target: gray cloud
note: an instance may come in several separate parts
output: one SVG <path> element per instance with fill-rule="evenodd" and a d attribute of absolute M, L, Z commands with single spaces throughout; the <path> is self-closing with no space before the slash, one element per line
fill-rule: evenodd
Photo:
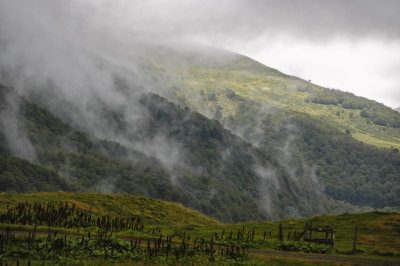
<path fill-rule="evenodd" d="M 371 38 L 400 39 L 400 17 L 398 13 L 400 2 L 393 0 L 374 1 L 370 0 L 338 1 L 300 0 L 285 1 L 279 0 L 254 1 L 234 0 L 210 1 L 183 1 L 173 0 L 169 1 L 155 0 L 151 1 L 97 0 L 80 1 L 76 0 L 64 1 L 36 0 L 32 1 L 20 0 L 0 0 L 0 32 L 7 41 L 2 38 L 2 43 L 20 41 L 35 48 L 41 37 L 49 43 L 40 43 L 41 48 L 51 51 L 56 47 L 62 52 L 69 53 L 65 48 L 68 42 L 73 42 L 96 51 L 109 47 L 128 48 L 139 43 L 150 43 L 192 41 L 201 41 L 210 45 L 224 47 L 233 42 L 243 45 L 261 35 L 287 34 L 300 39 L 309 39 L 313 41 L 324 41 L 339 36 L 350 38 Z M 50 35 L 52 40 L 46 39 Z"/>
<path fill-rule="evenodd" d="M 387 38 L 400 38 L 400 19 L 398 15 L 400 3 L 394 0 L 375 1 L 369 0 L 360 0 L 348 1 L 344 0 L 330 1 L 308 0 L 304 1 L 296 0 L 290 1 L 274 0 L 260 1 L 262 0 L 250 1 L 237 0 L 231 1 L 165 1 L 156 0 L 152 1 L 92 1 L 92 10 L 93 8 L 91 23 L 100 24 L 103 29 L 109 29 L 116 25 L 121 29 L 127 30 L 134 34 L 153 38 L 157 36 L 162 39 L 209 38 L 224 40 L 246 41 L 247 38 L 254 38 L 261 34 L 267 33 L 271 34 L 285 32 L 296 35 L 301 38 L 308 38 L 320 40 L 339 35 L 343 35 L 352 38 L 376 36 Z"/>
<path fill-rule="evenodd" d="M 107 42 L 114 43 L 123 40 L 137 41 L 141 39 L 153 40 L 177 40 L 199 38 L 241 41 L 245 42 L 247 38 L 253 38 L 265 33 L 271 34 L 285 32 L 296 35 L 301 38 L 309 38 L 321 40 L 338 35 L 344 35 L 350 38 L 373 36 L 388 38 L 400 38 L 400 17 L 397 12 L 400 8 L 400 2 L 395 0 L 374 1 L 370 0 L 359 0 L 349 1 L 343 0 L 331 1 L 309 0 L 302 1 L 298 0 L 287 1 L 277 0 L 258 0 L 252 1 L 236 0 L 230 1 L 224 0 L 216 2 L 211 0 L 201 1 L 163 1 L 159 0 L 147 1 L 123 1 L 93 0 L 81 1 L 74 0 L 68 1 L 62 1 L 38 0 L 34 1 L 18 0 L 1 0 L 0 5 L 2 18 L 8 19 L 12 17 L 16 27 L 23 27 L 32 34 L 39 34 L 31 28 L 41 26 L 42 30 L 52 30 L 52 34 L 73 37 L 85 42 Z"/>
<path fill-rule="evenodd" d="M 148 90 L 154 89 L 157 85 L 140 73 L 137 63 L 144 52 L 142 47 L 153 47 L 155 52 L 160 42 L 184 51 L 187 46 L 181 43 L 200 41 L 212 46 L 232 47 L 237 51 L 246 51 L 245 46 L 263 35 L 263 40 L 256 49 L 263 49 L 262 45 L 267 46 L 274 43 L 274 35 L 289 34 L 292 41 L 306 39 L 313 42 L 325 41 L 339 36 L 346 39 L 362 38 L 373 38 L 400 40 L 400 17 L 397 13 L 400 8 L 400 2 L 392 0 L 376 1 L 346 0 L 330 1 L 306 0 L 281 1 L 275 0 L 262 1 L 224 0 L 216 2 L 211 0 L 201 1 L 156 0 L 150 1 L 98 0 L 75 0 L 63 1 L 41 0 L 0 0 L 0 75 L 3 81 L 18 88 L 31 89 L 39 85 L 54 84 L 60 88 L 58 97 L 67 95 L 82 106 L 90 105 L 86 100 L 90 94 L 97 94 L 99 98 L 117 105 L 125 101 L 125 95 L 121 95 L 107 89 L 113 86 L 115 68 L 102 66 L 108 60 L 120 68 L 128 69 L 127 76 L 134 74 L 135 84 L 145 83 Z M 297 67 L 307 69 L 307 62 L 297 55 Z M 390 63 L 390 76 L 395 76 L 398 72 Z M 400 82 L 396 79 L 389 90 L 393 91 Z M 296 57 L 289 62 L 293 67 Z M 339 65 L 347 62 L 338 62 Z"/>
<path fill-rule="evenodd" d="M 261 30 L 265 28 L 270 31 L 285 31 L 297 34 L 301 37 L 306 38 L 324 39 L 324 38 L 336 35 L 345 35 L 348 37 L 360 37 L 373 35 L 377 35 L 387 37 L 400 37 L 400 17 L 397 15 L 400 8 L 400 2 L 391 0 L 385 1 L 368 1 L 363 0 L 347 1 L 343 0 L 331 1 L 305 0 L 283 1 L 272 0 L 268 1 L 256 1 L 251 5 L 247 5 L 243 10 L 243 20 L 250 21 L 253 28 Z M 240 1 L 241 5 L 245 5 L 246 1 Z"/>
<path fill-rule="evenodd" d="M 300 0 L 285 1 L 279 0 L 254 1 L 234 0 L 211 1 L 179 0 L 163 1 L 89 0 L 83 1 L 75 0 L 63 1 L 41 0 L 0 0 L 0 65 L 3 78 L 2 82 L 8 82 L 3 72 L 14 73 L 10 84 L 18 88 L 26 87 L 27 79 L 29 84 L 51 81 L 64 89 L 60 93 L 69 94 L 75 90 L 75 101 L 85 101 L 85 94 L 93 93 L 100 89 L 104 92 L 113 84 L 113 77 L 109 75 L 109 69 L 103 69 L 90 58 L 87 53 L 110 60 L 132 72 L 139 72 L 136 62 L 144 53 L 142 47 L 154 46 L 156 52 L 158 44 L 167 44 L 181 50 L 186 49 L 187 42 L 200 42 L 207 45 L 233 49 L 253 56 L 258 60 L 274 67 L 278 67 L 290 74 L 299 75 L 307 74 L 311 79 L 320 81 L 324 85 L 350 91 L 356 87 L 356 94 L 374 98 L 396 107 L 399 101 L 397 89 L 400 85 L 400 80 L 394 78 L 398 73 L 391 62 L 386 63 L 380 68 L 389 68 L 377 77 L 384 81 L 391 77 L 390 85 L 385 92 L 386 98 L 380 97 L 381 92 L 375 92 L 365 84 L 358 85 L 351 82 L 334 83 L 324 75 L 318 78 L 319 72 L 302 59 L 304 52 L 296 55 L 287 62 L 282 64 L 284 53 L 273 58 L 270 54 L 276 52 L 271 47 L 278 43 L 281 35 L 290 35 L 290 43 L 303 42 L 319 43 L 340 37 L 346 40 L 375 39 L 400 43 L 400 17 L 397 13 L 400 8 L 400 2 L 393 0 L 374 1 L 370 0 L 338 1 Z M 335 62 L 324 59 L 329 65 L 344 66 L 350 62 Z M 157 85 L 147 80 L 145 88 L 151 88 Z M 113 95 L 104 95 L 106 99 L 122 100 Z M 137 74 L 135 79 L 143 79 L 143 75 Z M 263 56 L 261 51 L 273 51 Z M 378 65 L 373 62 L 365 62 L 370 65 Z M 19 78 L 15 79 L 15 73 L 19 73 Z M 358 72 L 364 73 L 361 67 Z M 288 51 L 292 47 L 284 47 Z M 338 76 L 333 73 L 332 78 Z M 372 92 L 364 93 L 368 89 Z"/>
<path fill-rule="evenodd" d="M 147 115 L 137 104 L 137 92 L 157 90 L 165 85 L 162 80 L 155 81 L 140 70 L 140 60 L 148 51 L 157 52 L 159 44 L 173 47 L 181 52 L 188 48 L 187 43 L 199 41 L 213 46 L 226 47 L 234 42 L 238 48 L 262 35 L 268 35 L 272 41 L 275 35 L 287 34 L 299 39 L 321 42 L 340 36 L 348 39 L 379 38 L 400 39 L 400 17 L 397 13 L 400 3 L 396 1 L 298 1 L 260 1 L 224 0 L 220 1 L 170 0 L 138 1 L 124 0 L 67 0 L 63 1 L 47 0 L 0 0 L 0 81 L 19 89 L 21 94 L 34 97 L 38 88 L 48 96 L 43 103 L 53 113 L 76 124 L 99 138 L 114 140 L 158 158 L 168 170 L 173 170 L 176 165 L 181 163 L 185 153 L 178 144 L 158 135 L 146 141 L 140 140 L 135 143 L 129 136 L 135 133 L 135 125 Z M 109 120 L 102 119 L 102 111 L 117 110 L 132 132 L 119 133 L 109 126 Z M 272 169 L 256 167 L 256 171 L 263 183 L 271 183 L 270 189 L 262 183 L 260 194 L 278 188 Z M 129 93 L 115 85 L 116 76 L 127 82 Z M 10 134 L 18 136 L 17 142 L 26 137 L 14 133 L 21 130 L 16 125 L 10 128 Z M 99 189 L 109 188 L 111 184 L 107 181 L 98 185 Z M 272 202 L 272 198 L 265 196 L 266 206 Z M 26 157 L 34 158 L 34 148 Z M 4 125 L 10 121 L 1 121 Z"/>

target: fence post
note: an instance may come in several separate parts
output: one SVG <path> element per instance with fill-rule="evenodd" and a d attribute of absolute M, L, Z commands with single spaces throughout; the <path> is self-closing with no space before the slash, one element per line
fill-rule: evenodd
<path fill-rule="evenodd" d="M 328 241 L 329 233 L 329 226 L 326 226 L 326 230 L 325 241 L 327 242 Z"/>
<path fill-rule="evenodd" d="M 356 225 L 355 232 L 353 247 L 353 252 L 357 251 L 356 250 L 357 241 L 358 235 L 358 225 Z"/>
<path fill-rule="evenodd" d="M 283 240 L 282 225 L 283 224 L 279 224 L 279 241 L 282 242 Z"/>
<path fill-rule="evenodd" d="M 335 235 L 334 237 L 335 232 L 334 225 L 332 225 L 331 238 L 331 248 L 334 248 L 335 242 Z"/>

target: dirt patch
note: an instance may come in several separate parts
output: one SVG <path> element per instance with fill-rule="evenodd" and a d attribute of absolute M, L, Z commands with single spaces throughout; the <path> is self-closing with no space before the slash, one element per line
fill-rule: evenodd
<path fill-rule="evenodd" d="M 318 254 L 295 253 L 287 252 L 261 251 L 259 250 L 250 250 L 249 253 L 254 254 L 260 254 L 268 256 L 281 257 L 288 257 L 293 258 L 310 260 L 319 261 L 327 261 L 353 265 L 400 265 L 400 263 L 376 260 L 365 259 L 359 258 L 355 258 L 339 256 Z"/>

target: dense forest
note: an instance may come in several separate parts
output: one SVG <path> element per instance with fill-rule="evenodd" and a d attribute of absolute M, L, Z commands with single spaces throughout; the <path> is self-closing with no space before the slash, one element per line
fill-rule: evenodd
<path fill-rule="evenodd" d="M 2 168 L 0 178 L 2 183 L 10 182 L 9 160 L 17 160 L 21 162 L 12 173 L 14 182 L 2 187 L 2 191 L 21 192 L 66 190 L 112 192 L 148 196 L 182 203 L 224 221 L 244 221 L 249 219 L 260 220 L 266 217 L 258 207 L 256 184 L 257 178 L 249 166 L 256 155 L 261 160 L 268 161 L 260 152 L 222 128 L 218 122 L 209 120 L 202 116 L 180 108 L 155 95 L 147 95 L 142 98 L 142 104 L 151 110 L 151 119 L 143 122 L 136 137 L 147 136 L 160 130 L 168 130 L 169 137 L 181 139 L 185 146 L 183 150 L 192 150 L 180 169 L 167 170 L 158 160 L 135 150 L 126 148 L 115 142 L 95 139 L 83 132 L 75 129 L 36 105 L 22 98 L 18 100 L 21 126 L 35 149 L 36 157 L 32 163 L 6 155 L 13 151 L 3 133 L 1 147 L 7 168 Z M 47 173 L 43 178 L 36 179 L 34 183 L 29 182 L 34 178 L 26 168 L 34 166 Z M 235 153 L 232 161 L 223 159 L 219 149 L 230 146 Z M 45 185 L 50 177 L 54 180 L 50 183 L 63 182 L 57 186 Z M 172 174 L 176 175 L 176 182 L 171 182 Z M 185 116 L 185 124 L 181 123 Z"/>
<path fill-rule="evenodd" d="M 235 118 L 227 118 L 224 123 L 234 131 L 241 135 L 245 134 L 252 143 L 256 143 L 260 148 L 267 153 L 272 150 L 279 150 L 274 156 L 279 160 L 286 161 L 289 168 L 293 169 L 297 175 L 311 168 L 322 186 L 325 193 L 334 199 L 348 202 L 358 206 L 368 206 L 376 208 L 382 208 L 386 206 L 400 207 L 400 155 L 397 148 L 385 149 L 367 145 L 351 137 L 351 132 L 340 132 L 321 119 L 313 118 L 308 115 L 296 112 L 286 112 L 278 109 L 272 110 L 263 116 L 255 118 L 260 112 L 261 105 L 246 99 L 241 99 L 242 105 Z"/>
<path fill-rule="evenodd" d="M 142 95 L 138 103 L 147 114 L 143 119 L 137 121 L 137 127 L 129 132 L 129 137 L 139 142 L 153 140 L 162 132 L 166 141 L 179 144 L 180 162 L 170 167 L 163 162 L 136 149 L 114 141 L 98 139 L 68 124 L 32 102 L 16 95 L 14 90 L 3 86 L 0 104 L 2 118 L 10 114 L 9 97 L 14 99 L 12 110 L 17 111 L 16 122 L 21 133 L 34 148 L 34 157 L 26 160 L 13 157 L 16 153 L 7 128 L 7 119 L 2 119 L 3 126 L 0 135 L 1 158 L 0 179 L 2 191 L 15 192 L 56 191 L 60 190 L 117 193 L 147 196 L 181 203 L 225 222 L 235 222 L 292 216 L 307 216 L 317 213 L 334 212 L 350 206 L 330 199 L 349 202 L 355 205 L 376 207 L 399 206 L 400 188 L 398 177 L 400 172 L 400 155 L 394 151 L 375 148 L 356 141 L 349 136 L 307 116 L 296 113 L 276 115 L 287 118 L 279 122 L 271 114 L 261 118 L 256 116 L 258 105 L 242 98 L 242 105 L 237 116 L 224 121 L 233 131 L 242 136 L 246 135 L 246 141 L 226 129 L 217 121 L 170 102 L 155 94 Z M 105 113 L 115 129 L 125 129 L 128 125 L 122 112 L 106 108 Z M 259 130 L 239 131 L 244 125 L 257 125 Z M 260 119 L 261 123 L 256 123 L 255 119 Z"/>

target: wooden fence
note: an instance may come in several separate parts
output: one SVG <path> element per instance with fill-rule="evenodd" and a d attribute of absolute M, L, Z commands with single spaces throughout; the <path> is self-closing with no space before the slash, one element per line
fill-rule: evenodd
<path fill-rule="evenodd" d="M 304 238 L 303 240 L 307 242 L 312 242 L 329 245 L 333 248 L 334 248 L 335 242 L 335 230 L 333 226 L 320 227 L 314 226 L 313 228 L 312 222 L 310 223 L 305 225 L 304 230 Z"/>

